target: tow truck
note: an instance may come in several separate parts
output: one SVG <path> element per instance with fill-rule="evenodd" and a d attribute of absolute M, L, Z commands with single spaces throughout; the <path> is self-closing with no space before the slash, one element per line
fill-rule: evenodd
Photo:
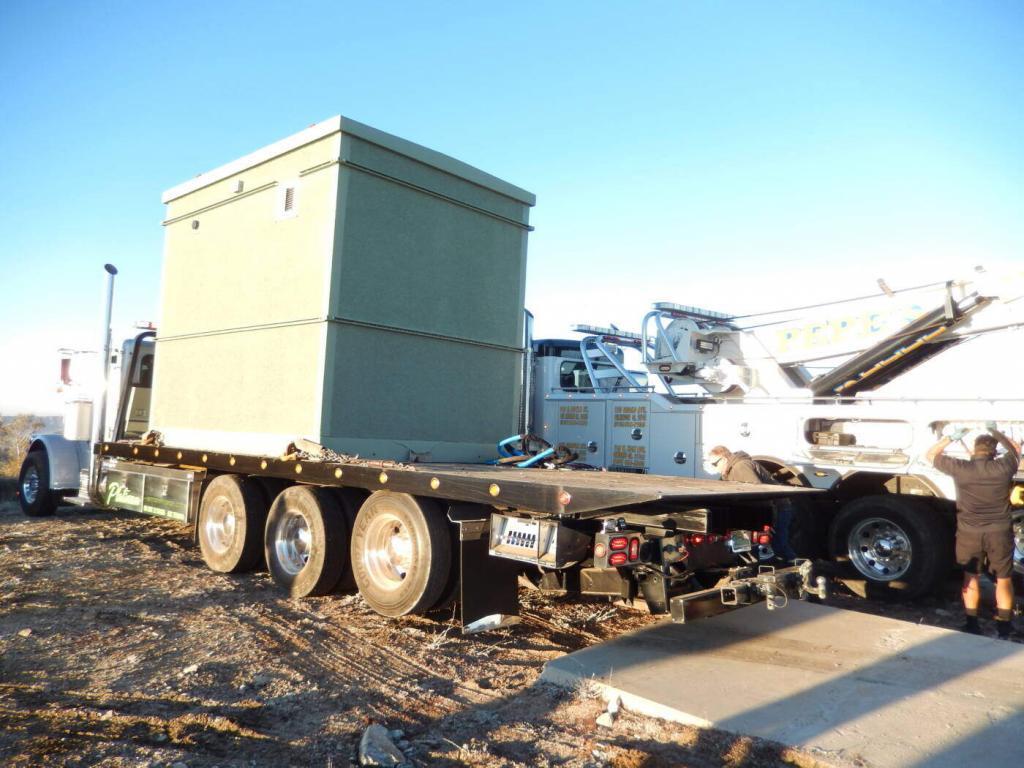
<path fill-rule="evenodd" d="M 954 425 L 972 430 L 950 453 L 968 457 L 970 442 L 992 422 L 1015 440 L 1024 439 L 1024 400 L 1004 398 L 909 398 L 885 396 L 883 385 L 970 339 L 975 318 L 1000 299 L 979 294 L 968 282 L 949 281 L 942 302 L 826 373 L 812 378 L 800 364 L 781 364 L 751 331 L 742 329 L 727 313 L 659 301 L 643 319 L 641 333 L 584 325 L 575 326 L 582 340 L 546 339 L 532 344 L 536 385 L 532 397 L 537 432 L 549 442 L 576 452 L 591 464 L 629 473 L 656 473 L 698 478 L 709 477 L 700 460 L 716 444 L 748 452 L 783 484 L 827 491 L 820 498 L 798 500 L 792 542 L 801 556 L 830 559 L 846 582 L 864 596 L 911 599 L 937 587 L 952 567 L 956 493 L 951 479 L 933 469 L 923 454 Z M 1010 495 L 1016 541 L 1015 563 L 1018 573 L 1024 574 L 1024 473 L 1017 472 Z M 627 366 L 624 351 L 631 351 L 643 367 Z M 943 387 L 955 391 L 955 381 Z"/>

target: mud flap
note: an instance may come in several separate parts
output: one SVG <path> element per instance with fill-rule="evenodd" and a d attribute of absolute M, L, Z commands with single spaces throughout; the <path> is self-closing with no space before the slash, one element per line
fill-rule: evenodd
<path fill-rule="evenodd" d="M 467 519 L 465 505 L 459 505 L 462 509 L 452 508 L 448 516 L 459 527 L 460 608 L 463 634 L 468 634 L 518 623 L 518 587 L 517 580 L 521 566 L 513 561 L 490 556 L 489 551 L 490 516 L 481 519 L 474 517 Z"/>

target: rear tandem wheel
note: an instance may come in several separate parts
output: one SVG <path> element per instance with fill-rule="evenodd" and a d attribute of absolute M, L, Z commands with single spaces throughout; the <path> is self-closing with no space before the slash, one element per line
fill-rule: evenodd
<path fill-rule="evenodd" d="M 452 545 L 446 517 L 439 505 L 432 500 L 386 491 L 377 491 L 370 496 L 359 510 L 351 536 L 351 566 L 359 591 L 370 607 L 378 613 L 390 617 L 427 612 L 438 603 L 448 585 L 452 566 Z"/>
<path fill-rule="evenodd" d="M 264 538 L 264 549 L 269 571 L 275 582 L 286 590 L 291 597 L 301 597 L 326 595 L 336 587 L 343 576 L 349 533 L 345 517 L 334 494 L 327 488 L 298 485 L 286 488 L 275 499 L 268 514 Z"/>

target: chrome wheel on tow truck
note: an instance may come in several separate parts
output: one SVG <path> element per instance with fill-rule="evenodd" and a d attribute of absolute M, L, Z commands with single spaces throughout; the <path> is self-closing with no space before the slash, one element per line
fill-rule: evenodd
<path fill-rule="evenodd" d="M 846 503 L 833 520 L 828 537 L 831 556 L 839 563 L 849 565 L 849 575 L 841 578 L 851 590 L 863 597 L 886 599 L 912 599 L 934 589 L 952 564 L 953 542 L 951 523 L 941 510 L 919 499 L 892 494 L 856 498 Z"/>
<path fill-rule="evenodd" d="M 902 578 L 909 571 L 913 557 L 913 548 L 909 534 L 889 518 L 870 517 L 859 522 L 851 528 L 847 541 L 847 549 L 850 560 L 859 573 L 870 579 L 880 581 L 890 581 Z"/>

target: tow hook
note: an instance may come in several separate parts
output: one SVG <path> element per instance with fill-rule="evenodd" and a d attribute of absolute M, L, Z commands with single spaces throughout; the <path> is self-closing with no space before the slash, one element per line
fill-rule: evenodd
<path fill-rule="evenodd" d="M 799 559 L 794 562 L 798 568 L 800 576 L 800 599 L 805 599 L 809 596 L 813 596 L 825 601 L 828 596 L 828 588 L 827 579 L 822 575 L 818 575 L 814 580 L 815 586 L 811 586 L 813 564 L 811 560 Z"/>

